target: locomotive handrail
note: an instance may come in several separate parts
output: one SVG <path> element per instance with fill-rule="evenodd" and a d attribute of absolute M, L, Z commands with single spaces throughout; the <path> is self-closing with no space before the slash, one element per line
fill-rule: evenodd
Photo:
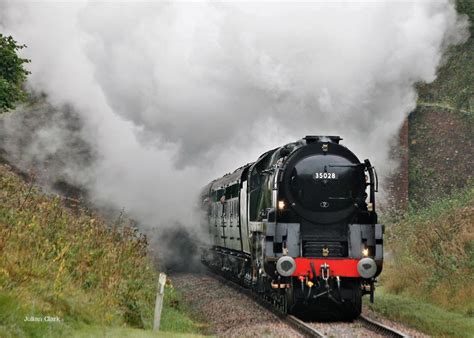
<path fill-rule="evenodd" d="M 377 191 L 375 186 L 374 171 L 374 167 L 373 167 L 368 159 L 367 158 L 364 162 L 365 165 L 369 175 L 370 181 L 370 203 L 371 201 L 373 207 L 373 211 L 375 211 L 375 192 L 378 191 L 378 178 L 377 181 Z"/>
<path fill-rule="evenodd" d="M 375 187 L 374 192 L 378 192 L 378 177 L 377 172 L 375 168 L 375 167 L 372 166 L 373 171 L 375 176 Z"/>

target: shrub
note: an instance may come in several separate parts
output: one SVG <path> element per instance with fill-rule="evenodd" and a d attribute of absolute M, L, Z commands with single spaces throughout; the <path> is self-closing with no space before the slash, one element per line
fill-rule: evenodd
<path fill-rule="evenodd" d="M 5 36 L 0 33 L 0 113 L 6 110 L 14 108 L 17 102 L 25 99 L 26 95 L 25 91 L 23 89 L 23 85 L 29 72 L 24 68 L 24 64 L 30 62 L 30 60 L 19 57 L 17 53 L 20 50 L 26 47 L 25 45 L 18 45 L 16 41 L 10 36 Z"/>

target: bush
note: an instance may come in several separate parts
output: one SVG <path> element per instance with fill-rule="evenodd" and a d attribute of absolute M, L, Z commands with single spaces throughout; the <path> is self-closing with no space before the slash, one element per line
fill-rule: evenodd
<path fill-rule="evenodd" d="M 20 50 L 26 47 L 25 45 L 18 45 L 16 41 L 10 36 L 5 36 L 0 33 L 0 113 L 9 109 L 13 109 L 16 103 L 25 99 L 26 94 L 22 87 L 29 73 L 24 67 L 24 64 L 30 62 L 30 60 L 19 57 L 17 53 Z"/>

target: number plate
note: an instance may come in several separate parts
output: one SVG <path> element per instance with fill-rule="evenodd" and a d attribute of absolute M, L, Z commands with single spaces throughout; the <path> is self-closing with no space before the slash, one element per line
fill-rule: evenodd
<path fill-rule="evenodd" d="M 316 180 L 322 179 L 323 180 L 333 179 L 337 179 L 337 177 L 336 173 L 324 172 L 317 172 L 313 174 L 313 178 Z"/>

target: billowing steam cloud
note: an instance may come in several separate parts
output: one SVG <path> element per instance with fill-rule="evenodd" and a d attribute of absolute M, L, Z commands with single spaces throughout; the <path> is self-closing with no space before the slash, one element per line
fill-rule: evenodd
<path fill-rule="evenodd" d="M 29 84 L 34 90 L 44 92 L 53 106 L 71 105 L 82 121 L 81 136 L 93 147 L 95 162 L 78 174 L 97 201 L 125 208 L 135 217 L 148 224 L 168 224 L 177 219 L 189 224 L 191 206 L 199 188 L 212 178 L 253 160 L 264 151 L 309 134 L 338 134 L 362 158 L 370 158 L 382 175 L 387 176 L 393 164 L 389 158 L 389 147 L 404 118 L 416 105 L 415 83 L 433 81 L 444 52 L 449 45 L 459 43 L 466 39 L 467 18 L 457 16 L 453 3 L 447 1 L 387 2 L 220 3 L 142 2 L 135 3 L 83 2 L 28 2 L 8 1 L 0 6 L 2 30 L 28 46 L 23 53 L 32 60 Z M 49 139 L 53 149 L 31 146 L 29 153 L 55 151 L 55 147 L 68 145 L 52 119 L 41 131 L 41 140 Z M 9 140 L 22 131 L 12 127 L 4 130 Z M 75 167 L 65 163 L 63 168 L 71 177 Z"/>

